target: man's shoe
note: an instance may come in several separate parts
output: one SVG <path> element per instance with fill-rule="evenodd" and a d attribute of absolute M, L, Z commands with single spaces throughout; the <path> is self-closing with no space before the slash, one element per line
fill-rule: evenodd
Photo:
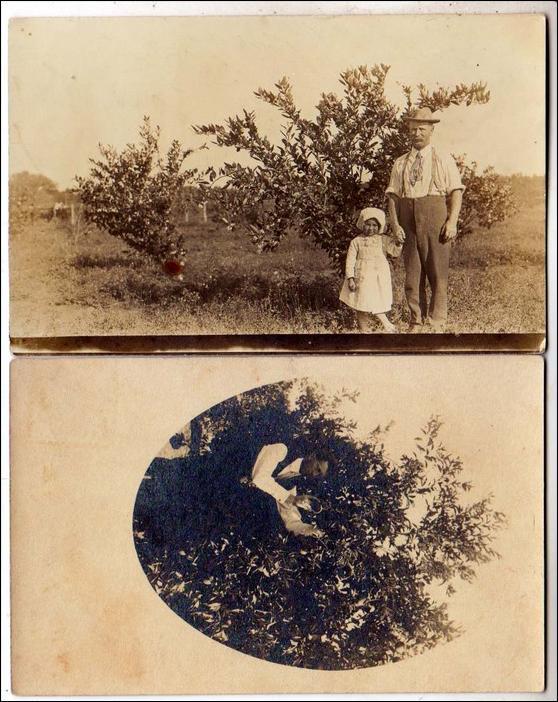
<path fill-rule="evenodd" d="M 445 333 L 446 322 L 438 322 L 431 320 L 429 325 L 429 329 L 428 331 L 432 333 Z"/>

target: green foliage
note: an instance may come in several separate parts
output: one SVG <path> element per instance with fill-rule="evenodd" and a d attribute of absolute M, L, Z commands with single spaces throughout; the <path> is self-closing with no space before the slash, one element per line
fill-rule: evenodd
<path fill-rule="evenodd" d="M 254 112 L 244 111 L 242 115 L 229 118 L 223 125 L 211 124 L 194 127 L 196 133 L 211 136 L 214 144 L 248 154 L 255 165 L 242 165 L 236 162 L 226 163 L 218 170 L 209 168 L 205 187 L 230 226 L 243 225 L 260 251 L 274 249 L 291 228 L 296 228 L 328 253 L 334 263 L 341 268 L 348 243 L 354 235 L 356 213 L 364 206 L 385 206 L 385 192 L 394 160 L 410 147 L 403 117 L 414 107 L 427 106 L 434 110 L 441 110 L 452 105 L 486 103 L 491 95 L 484 84 L 458 85 L 452 89 L 440 88 L 431 92 L 422 84 L 414 91 L 408 86 L 402 86 L 406 105 L 403 110 L 386 98 L 384 91 L 389 67 L 382 64 L 371 67 L 365 66 L 341 72 L 342 96 L 322 94 L 315 119 L 305 119 L 295 105 L 289 81 L 284 77 L 275 85 L 276 91 L 260 89 L 254 93 L 258 98 L 279 110 L 284 121 L 279 143 L 275 144 L 259 132 Z M 472 173 L 466 172 L 470 185 L 465 194 L 465 213 L 488 223 L 499 221 L 508 211 L 508 197 L 503 192 L 494 207 L 495 184 L 487 172 L 477 176 L 472 166 Z"/>
<path fill-rule="evenodd" d="M 173 214 L 173 209 L 186 184 L 193 178 L 194 171 L 183 170 L 183 164 L 192 151 L 182 149 L 178 141 L 173 141 L 164 159 L 159 154 L 159 127 L 152 128 L 146 116 L 139 131 L 140 140 L 138 145 L 128 144 L 120 154 L 111 146 L 99 145 L 102 156 L 100 160 L 89 159 L 92 165 L 88 178 L 77 177 L 78 191 L 84 210 L 86 221 L 93 223 L 124 242 L 133 249 L 158 261 L 166 261 L 169 257 L 181 261 L 185 255 L 183 240 L 175 225 Z"/>
<path fill-rule="evenodd" d="M 454 593 L 457 579 L 472 580 L 479 565 L 499 556 L 492 547 L 495 532 L 504 524 L 504 515 L 492 509 L 490 496 L 472 503 L 463 498 L 473 485 L 463 478 L 461 461 L 447 452 L 437 438 L 442 424 L 436 417 L 430 420 L 418 438 L 416 452 L 395 463 L 386 457 L 382 443 L 383 428 L 372 429 L 367 442 L 355 438 L 355 425 L 344 417 L 343 405 L 358 398 L 346 390 L 333 398 L 307 380 L 265 386 L 220 403 L 191 422 L 188 436 L 173 437 L 174 444 L 187 446 L 184 459 L 155 459 L 138 494 L 134 514 L 134 533 L 139 559 L 154 589 L 175 612 L 208 636 L 252 655 L 279 663 L 311 668 L 344 669 L 384 664 L 418 654 L 458 635 L 460 627 L 448 617 L 447 604 L 431 594 L 432 585 L 443 583 L 447 597 Z M 262 445 L 282 441 L 299 457 L 317 450 L 328 455 L 331 468 L 325 481 L 306 480 L 297 490 L 318 497 L 324 510 L 313 518 L 326 535 L 321 539 L 294 536 L 282 528 L 273 499 L 270 509 L 258 501 L 263 493 L 249 484 L 251 466 Z M 421 499 L 426 505 L 420 518 L 412 512 Z"/>

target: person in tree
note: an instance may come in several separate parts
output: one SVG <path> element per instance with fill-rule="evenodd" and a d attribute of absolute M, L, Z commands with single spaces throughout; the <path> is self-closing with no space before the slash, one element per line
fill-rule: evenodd
<path fill-rule="evenodd" d="M 302 518 L 301 509 L 311 511 L 315 510 L 315 499 L 308 495 L 297 495 L 297 489 L 296 485 L 288 490 L 277 481 L 295 481 L 301 477 L 324 479 L 327 474 L 329 466 L 327 459 L 316 453 L 312 453 L 302 458 L 298 458 L 279 469 L 279 465 L 287 458 L 288 452 L 287 445 L 279 443 L 265 445 L 260 451 L 253 466 L 251 476 L 251 485 L 271 496 L 275 499 L 279 515 L 286 529 L 294 535 L 319 537 L 323 536 L 323 532 L 313 524 L 305 523 Z"/>
<path fill-rule="evenodd" d="M 439 122 L 430 109 L 424 106 L 404 118 L 407 122 L 412 145 L 412 149 L 396 160 L 392 168 L 390 182 L 386 192 L 389 203 L 389 215 L 394 235 L 404 244 L 403 255 L 406 272 L 405 290 L 410 313 L 410 332 L 414 333 L 426 331 L 443 332 L 447 321 L 447 301 L 450 243 L 457 235 L 457 224 L 462 202 L 464 187 L 454 158 L 430 144 L 435 124 Z M 426 297 L 426 283 L 427 279 L 431 290 L 431 300 L 428 308 Z"/>

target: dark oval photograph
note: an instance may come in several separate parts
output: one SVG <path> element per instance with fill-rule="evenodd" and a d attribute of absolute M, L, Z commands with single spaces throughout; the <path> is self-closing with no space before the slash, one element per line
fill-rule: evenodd
<path fill-rule="evenodd" d="M 506 516 L 493 508 L 490 495 L 472 502 L 462 461 L 444 448 L 439 438 L 443 426 L 439 417 L 426 418 L 424 427 L 412 429 L 416 450 L 393 461 L 385 452 L 383 439 L 390 425 L 372 427 L 363 439 L 346 407 L 358 402 L 358 393 L 347 390 L 332 392 L 307 379 L 268 384 L 230 398 L 206 410 L 174 435 L 149 467 L 138 489 L 133 516 L 134 541 L 141 566 L 157 595 L 188 624 L 212 639 L 246 654 L 275 663 L 311 669 L 342 670 L 382 665 L 420 654 L 463 633 L 458 622 L 451 620 L 447 603 L 460 580 L 471 583 L 479 566 L 499 556 L 492 543 Z"/>

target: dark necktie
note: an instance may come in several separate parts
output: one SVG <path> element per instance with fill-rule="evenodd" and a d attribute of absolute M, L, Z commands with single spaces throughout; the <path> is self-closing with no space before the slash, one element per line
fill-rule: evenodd
<path fill-rule="evenodd" d="M 409 178 L 411 186 L 414 187 L 416 183 L 422 179 L 423 170 L 422 161 L 422 157 L 419 151 L 411 168 Z"/>

